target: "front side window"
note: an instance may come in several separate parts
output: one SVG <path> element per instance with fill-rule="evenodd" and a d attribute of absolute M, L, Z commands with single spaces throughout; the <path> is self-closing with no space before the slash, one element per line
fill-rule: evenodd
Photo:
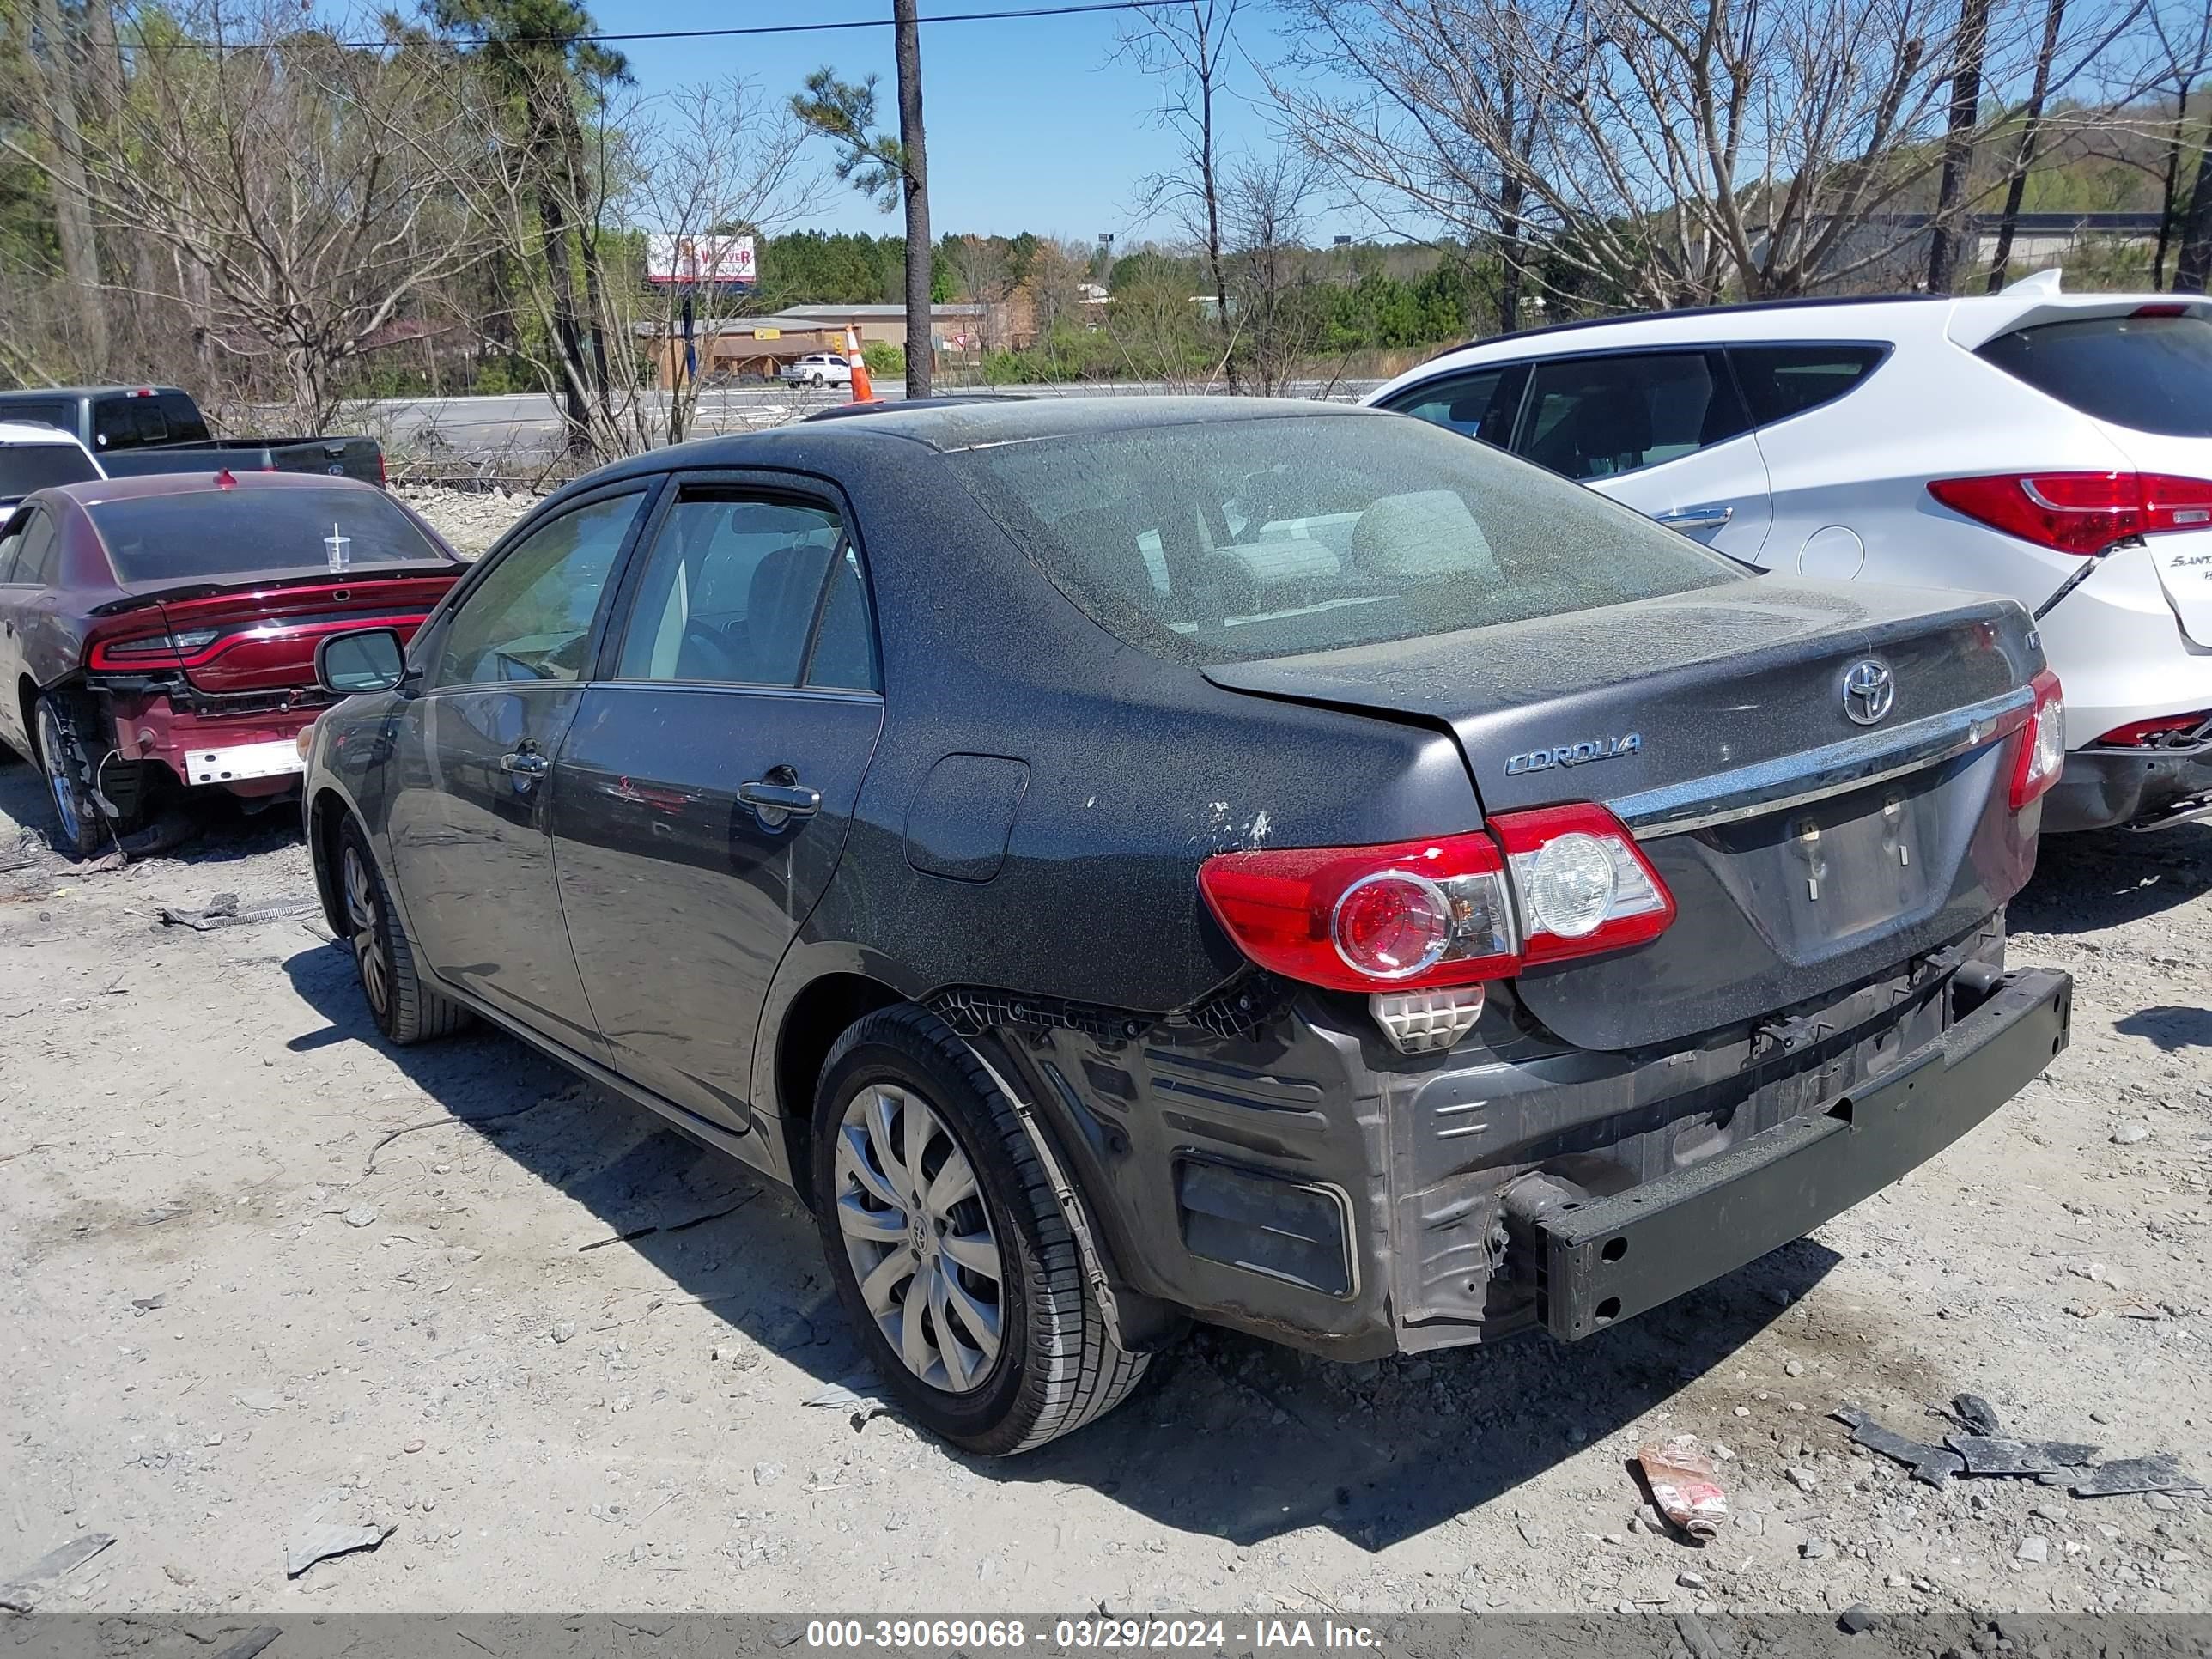
<path fill-rule="evenodd" d="M 0 520 L 0 585 L 9 584 L 20 580 L 15 574 L 20 562 L 20 556 L 30 524 L 40 516 L 34 510 L 19 510 L 8 520 Z"/>
<path fill-rule="evenodd" d="M 826 576 L 849 550 L 838 514 L 823 505 L 763 499 L 756 495 L 710 489 L 686 492 L 671 509 L 653 541 L 624 635 L 617 672 L 619 678 L 797 686 L 822 605 Z"/>
<path fill-rule="evenodd" d="M 592 623 L 615 559 L 645 497 L 641 490 L 613 496 L 572 509 L 539 525 L 501 554 L 497 562 L 460 602 L 441 634 L 430 687 L 511 682 L 575 682 L 586 676 Z"/>
<path fill-rule="evenodd" d="M 1455 375 L 1440 376 L 1398 395 L 1385 406 L 1502 447 L 1509 444 L 1522 377 L 1513 366 L 1500 366 Z"/>
<path fill-rule="evenodd" d="M 1729 347 L 1729 353 L 1754 424 L 1763 427 L 1828 404 L 1857 387 L 1888 353 L 1879 344 L 1814 344 L 1744 345 Z"/>
<path fill-rule="evenodd" d="M 1540 362 L 1534 365 L 1516 451 L 1540 465 L 1577 482 L 1609 478 L 1672 460 L 1741 434 L 1749 428 L 1718 354 L 1703 351 L 1617 355 Z"/>
<path fill-rule="evenodd" d="M 2212 319 L 2194 316 L 2135 315 L 2068 320 L 2014 331 L 1983 345 L 1977 355 L 2028 385 L 2092 417 L 2154 434 L 2189 437 L 2212 437 Z"/>
<path fill-rule="evenodd" d="M 947 458 L 982 504 L 1057 587 L 1120 639 L 1167 658 L 1206 663 L 1347 648 L 1555 615 L 1747 580 L 1741 568 L 1618 504 L 1427 422 L 1373 413 L 1227 420 L 989 445 Z"/>

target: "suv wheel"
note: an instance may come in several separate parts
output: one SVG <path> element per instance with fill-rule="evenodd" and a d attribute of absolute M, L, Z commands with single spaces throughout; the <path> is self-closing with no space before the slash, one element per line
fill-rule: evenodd
<path fill-rule="evenodd" d="M 378 1030 L 392 1043 L 402 1047 L 448 1035 L 467 1023 L 468 1012 L 458 1004 L 427 988 L 415 963 L 410 946 L 397 921 L 389 892 L 358 823 L 349 818 L 342 830 L 338 872 L 349 942 L 355 954 L 359 978 Z"/>
<path fill-rule="evenodd" d="M 890 1389 L 916 1423 L 971 1451 L 998 1455 L 1030 1449 L 1090 1422 L 1124 1400 L 1144 1375 L 1149 1356 L 1126 1352 L 1110 1340 L 1063 1212 L 1017 1115 L 972 1051 L 938 1018 L 906 1006 L 869 1014 L 842 1036 L 826 1062 L 816 1102 L 813 1170 L 817 1222 L 840 1299 Z"/>
<path fill-rule="evenodd" d="M 825 386 L 825 376 L 818 370 L 811 374 L 809 383 L 813 388 L 819 389 Z"/>

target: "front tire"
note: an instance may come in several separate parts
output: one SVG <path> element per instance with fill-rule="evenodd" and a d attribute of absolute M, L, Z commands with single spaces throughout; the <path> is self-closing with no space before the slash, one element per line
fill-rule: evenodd
<path fill-rule="evenodd" d="M 826 1061 L 816 1102 L 813 1166 L 817 1224 L 840 1300 L 890 1390 L 915 1423 L 970 1451 L 998 1455 L 1027 1451 L 1085 1425 L 1125 1400 L 1144 1375 L 1150 1356 L 1124 1352 L 1109 1337 L 1066 1218 L 1015 1111 L 973 1052 L 943 1022 L 914 1006 L 871 1013 L 844 1033 Z"/>
<path fill-rule="evenodd" d="M 355 955 L 358 976 L 377 1028 L 390 1042 L 403 1047 L 449 1035 L 468 1023 L 468 1012 L 457 1003 L 428 988 L 416 967 L 410 945 L 398 922 L 388 890 L 359 823 L 349 817 L 340 834 L 338 876 L 349 943 Z"/>

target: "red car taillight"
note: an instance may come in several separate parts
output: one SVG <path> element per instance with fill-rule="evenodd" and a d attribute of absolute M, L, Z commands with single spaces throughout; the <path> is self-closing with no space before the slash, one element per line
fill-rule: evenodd
<path fill-rule="evenodd" d="M 2021 733 L 2020 752 L 2014 764 L 2010 787 L 2010 804 L 2015 813 L 2045 793 L 2058 780 L 2065 761 L 2064 707 L 2061 684 L 2056 674 L 2046 669 L 2033 678 L 2035 702 L 2030 720 Z"/>
<path fill-rule="evenodd" d="M 1932 481 L 1927 487 L 1935 499 L 1969 518 L 2055 551 L 2091 556 L 2130 537 L 2212 527 L 2212 481 L 2163 474 L 2070 471 L 1984 476 Z"/>
<path fill-rule="evenodd" d="M 1674 901 L 1623 825 L 1601 806 L 1580 805 L 1498 816 L 1486 830 L 1373 847 L 1241 851 L 1206 859 L 1198 872 L 1201 893 L 1232 941 L 1255 963 L 1289 978 L 1332 989 L 1372 992 L 1463 985 L 1512 976 L 1529 966 L 1647 942 L 1674 917 Z"/>

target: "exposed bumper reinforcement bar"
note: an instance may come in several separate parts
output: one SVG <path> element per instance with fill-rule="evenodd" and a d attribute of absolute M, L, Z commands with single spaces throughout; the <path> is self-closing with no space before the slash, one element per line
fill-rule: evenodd
<path fill-rule="evenodd" d="M 1798 1237 L 1903 1176 L 1983 1121 L 2045 1068 L 2068 1041 L 2072 980 L 2062 972 L 2037 969 L 2009 974 L 1990 996 L 1945 1032 L 1826 1110 L 1794 1120 L 1709 1161 L 1613 1196 L 1545 1213 L 1534 1224 L 1542 1260 L 1541 1306 L 1545 1327 L 1561 1340 L 1578 1340 L 1727 1273 Z"/>

